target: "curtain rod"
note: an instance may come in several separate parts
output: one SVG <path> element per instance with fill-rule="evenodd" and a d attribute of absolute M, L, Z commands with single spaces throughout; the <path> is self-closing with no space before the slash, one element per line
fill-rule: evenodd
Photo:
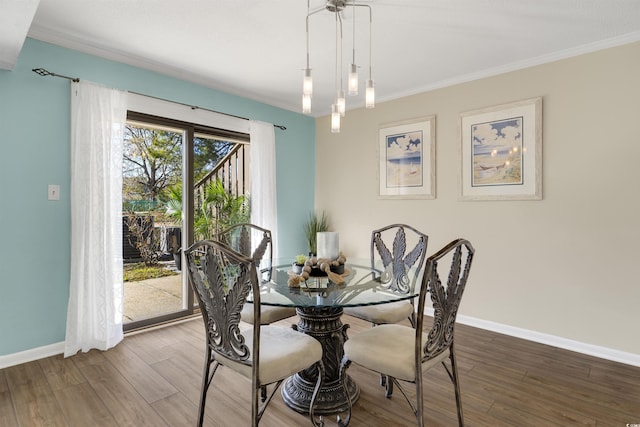
<path fill-rule="evenodd" d="M 232 117 L 247 120 L 251 120 L 247 118 L 210 109 L 174 101 L 161 98 L 140 93 L 132 91 L 128 91 L 131 93 L 163 101 L 170 102 L 188 107 L 194 110 L 202 110 Z M 50 76 L 62 78 L 70 80 L 77 83 L 81 80 L 76 77 L 71 77 L 54 73 L 42 68 L 36 68 L 31 70 L 41 76 Z M 282 125 L 273 124 L 273 126 L 282 130 L 287 130 L 286 126 Z"/>

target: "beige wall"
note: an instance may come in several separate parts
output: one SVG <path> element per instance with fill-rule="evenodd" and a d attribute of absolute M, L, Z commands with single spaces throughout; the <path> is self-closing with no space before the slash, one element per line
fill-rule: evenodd
<path fill-rule="evenodd" d="M 368 256 L 370 229 L 399 221 L 413 225 L 430 235 L 428 255 L 456 237 L 468 237 L 478 250 L 460 314 L 464 316 L 640 356 L 640 280 L 637 267 L 640 263 L 640 167 L 640 43 L 635 43 L 379 104 L 374 109 L 348 111 L 340 134 L 330 134 L 328 117 L 317 119 L 316 208 L 328 212 L 335 230 L 340 232 L 341 247 L 347 256 Z M 459 154 L 458 119 L 461 112 L 539 96 L 543 97 L 543 201 L 459 201 Z M 378 125 L 428 115 L 436 115 L 436 200 L 382 200 L 378 198 L 377 157 Z"/>

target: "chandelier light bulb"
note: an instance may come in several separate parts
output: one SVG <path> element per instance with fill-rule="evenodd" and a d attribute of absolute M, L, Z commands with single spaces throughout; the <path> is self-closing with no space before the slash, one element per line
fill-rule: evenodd
<path fill-rule="evenodd" d="M 358 84 L 359 86 L 357 68 L 356 64 L 351 64 L 351 67 L 348 79 L 348 93 L 351 97 L 358 94 Z"/>
<path fill-rule="evenodd" d="M 305 69 L 305 70 L 303 82 L 303 94 L 306 95 L 311 96 L 313 91 L 313 83 L 311 74 L 311 70 L 312 69 L 309 68 Z"/>
<path fill-rule="evenodd" d="M 334 133 L 339 133 L 340 131 L 340 114 L 338 106 L 336 104 L 332 104 L 331 123 L 331 132 Z"/>
<path fill-rule="evenodd" d="M 366 84 L 366 88 L 365 101 L 366 108 L 374 108 L 375 106 L 375 95 L 374 82 L 372 79 L 368 79 Z"/>
<path fill-rule="evenodd" d="M 345 117 L 346 105 L 345 95 L 343 90 L 339 90 L 337 94 L 336 100 L 336 104 L 341 117 Z"/>
<path fill-rule="evenodd" d="M 302 101 L 302 110 L 303 114 L 310 114 L 311 112 L 311 95 L 303 94 Z"/>

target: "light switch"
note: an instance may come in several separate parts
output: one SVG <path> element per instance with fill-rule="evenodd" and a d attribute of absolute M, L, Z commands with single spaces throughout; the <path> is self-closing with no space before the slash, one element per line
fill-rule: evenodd
<path fill-rule="evenodd" d="M 60 186 L 58 185 L 48 185 L 48 200 L 53 200 L 55 201 L 60 200 Z"/>

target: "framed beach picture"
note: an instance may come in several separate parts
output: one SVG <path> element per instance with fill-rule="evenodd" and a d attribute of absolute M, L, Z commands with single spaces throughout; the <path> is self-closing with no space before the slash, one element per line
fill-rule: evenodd
<path fill-rule="evenodd" d="M 422 199 L 435 199 L 435 115 L 404 121 L 381 125 L 379 129 L 379 194 L 381 198 Z"/>
<path fill-rule="evenodd" d="M 461 150 L 461 168 L 460 172 L 461 200 L 542 200 L 542 97 L 466 112 L 460 114 L 459 127 Z"/>

